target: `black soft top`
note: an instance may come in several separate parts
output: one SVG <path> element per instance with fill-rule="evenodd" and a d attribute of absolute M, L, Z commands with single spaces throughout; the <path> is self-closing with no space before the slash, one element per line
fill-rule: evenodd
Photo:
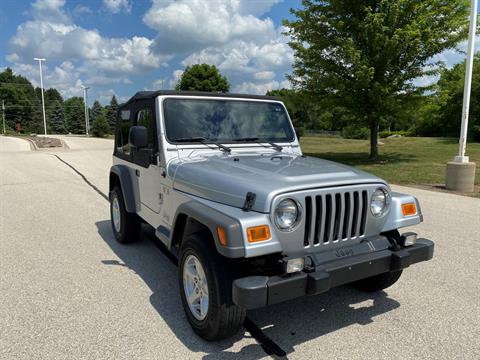
<path fill-rule="evenodd" d="M 121 104 L 119 107 L 122 107 L 136 101 L 156 98 L 158 96 L 171 96 L 175 95 L 188 96 L 198 96 L 211 97 L 234 98 L 255 99 L 270 100 L 281 101 L 281 99 L 277 97 L 272 96 L 256 95 L 244 94 L 226 93 L 212 92 L 190 91 L 163 90 L 162 90 L 156 91 L 144 91 L 138 92 L 133 96 L 126 102 Z"/>

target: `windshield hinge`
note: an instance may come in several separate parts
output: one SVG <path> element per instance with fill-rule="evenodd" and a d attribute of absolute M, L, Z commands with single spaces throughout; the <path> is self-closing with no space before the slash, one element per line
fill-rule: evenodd
<path fill-rule="evenodd" d="M 252 192 L 248 192 L 246 195 L 245 201 L 243 206 L 242 209 L 244 211 L 250 211 L 254 205 L 255 203 L 256 198 L 256 194 Z"/>

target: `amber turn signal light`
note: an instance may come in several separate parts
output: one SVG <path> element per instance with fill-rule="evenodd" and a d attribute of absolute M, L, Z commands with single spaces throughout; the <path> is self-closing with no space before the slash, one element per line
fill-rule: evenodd
<path fill-rule="evenodd" d="M 223 246 L 227 246 L 227 240 L 226 233 L 224 228 L 219 226 L 218 228 L 217 226 L 217 232 L 219 240 L 219 243 Z"/>
<path fill-rule="evenodd" d="M 251 242 L 256 242 L 268 240 L 271 238 L 270 230 L 268 225 L 263 225 L 259 226 L 251 227 L 247 228 L 247 232 L 248 242 L 253 243 Z"/>
<path fill-rule="evenodd" d="M 402 206 L 402 210 L 403 216 L 408 216 L 415 215 L 417 212 L 415 203 L 407 203 L 400 205 Z"/>

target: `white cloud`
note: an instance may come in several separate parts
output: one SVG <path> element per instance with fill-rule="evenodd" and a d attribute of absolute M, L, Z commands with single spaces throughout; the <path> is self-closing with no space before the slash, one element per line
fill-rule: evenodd
<path fill-rule="evenodd" d="M 97 100 L 104 106 L 110 104 L 110 101 L 114 95 L 117 99 L 118 103 L 122 103 L 128 100 L 128 98 L 123 96 L 119 96 L 115 91 L 116 90 L 109 88 L 111 89 L 106 90 L 99 94 L 98 95 L 96 99 Z"/>
<path fill-rule="evenodd" d="M 267 1 L 261 6 L 251 6 L 249 12 L 249 6 L 240 6 L 238 1 L 220 0 L 180 0 L 176 1 L 170 0 L 153 0 L 152 7 L 148 10 L 143 19 L 146 24 L 153 29 L 157 30 L 156 47 L 161 53 L 184 53 L 199 50 L 206 47 L 225 44 L 236 39 L 266 41 L 275 35 L 275 28 L 271 19 L 261 19 L 254 16 L 250 12 L 258 12 L 260 8 L 266 9 L 272 6 L 275 1 Z M 237 12 L 242 8 L 242 13 Z"/>
<path fill-rule="evenodd" d="M 52 88 L 56 88 L 61 93 L 64 98 L 75 96 L 82 96 L 83 94 L 81 87 L 84 83 L 79 79 L 79 73 L 71 62 L 66 61 L 57 66 L 55 66 L 51 71 L 49 66 L 45 64 L 43 67 L 43 81 L 45 89 Z M 35 64 L 17 64 L 13 66 L 13 71 L 26 77 L 31 81 L 33 86 L 38 87 L 40 86 L 39 75 L 39 67 Z"/>
<path fill-rule="evenodd" d="M 283 88 L 291 88 L 290 82 L 286 80 L 280 82 L 275 80 L 264 82 L 244 82 L 237 85 L 233 87 L 233 92 L 237 93 L 256 94 L 264 95 L 270 90 L 275 90 Z"/>
<path fill-rule="evenodd" d="M 178 69 L 176 70 L 174 70 L 172 74 L 172 78 L 169 81 L 169 87 L 170 89 L 174 89 L 177 84 L 180 80 L 184 72 L 184 70 Z"/>
<path fill-rule="evenodd" d="M 112 13 L 116 14 L 122 11 L 127 12 L 125 13 L 130 13 L 131 9 L 131 5 L 128 0 L 103 0 L 103 4 L 106 9 Z"/>
<path fill-rule="evenodd" d="M 91 14 L 92 12 L 92 10 L 88 7 L 84 5 L 78 4 L 77 4 L 73 10 L 73 13 L 76 15 L 80 15 Z"/>

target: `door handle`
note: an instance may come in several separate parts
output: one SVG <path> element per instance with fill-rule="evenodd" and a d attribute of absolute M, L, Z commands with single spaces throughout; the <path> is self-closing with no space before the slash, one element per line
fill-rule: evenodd
<path fill-rule="evenodd" d="M 136 176 L 139 177 L 140 177 L 140 172 L 137 168 L 135 171 Z"/>

